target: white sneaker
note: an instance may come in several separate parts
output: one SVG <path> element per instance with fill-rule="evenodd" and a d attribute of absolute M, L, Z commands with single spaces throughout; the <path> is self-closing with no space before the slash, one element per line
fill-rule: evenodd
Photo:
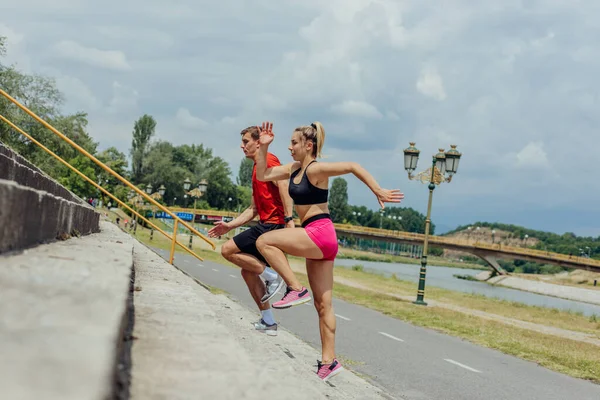
<path fill-rule="evenodd" d="M 276 295 L 281 289 L 284 285 L 285 283 L 283 279 L 278 275 L 274 280 L 270 281 L 265 281 L 266 289 L 266 293 L 262 298 L 260 303 L 264 303 L 268 301 Z"/>
<path fill-rule="evenodd" d="M 255 329 L 261 332 L 263 332 L 270 336 L 277 336 L 277 323 L 275 323 L 271 325 L 269 325 L 261 318 L 259 321 L 254 323 L 254 325 Z"/>

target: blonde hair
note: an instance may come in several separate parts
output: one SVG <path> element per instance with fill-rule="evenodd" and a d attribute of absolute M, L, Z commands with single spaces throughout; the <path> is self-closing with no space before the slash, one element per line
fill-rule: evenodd
<path fill-rule="evenodd" d="M 296 128 L 295 131 L 301 134 L 306 141 L 313 141 L 313 147 L 312 156 L 316 158 L 322 158 L 322 149 L 324 144 L 325 138 L 325 132 L 323 127 L 321 123 L 317 121 L 307 126 L 301 126 Z"/>

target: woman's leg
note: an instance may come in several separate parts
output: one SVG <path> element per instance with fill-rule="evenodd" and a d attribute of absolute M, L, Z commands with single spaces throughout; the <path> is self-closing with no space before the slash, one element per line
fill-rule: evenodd
<path fill-rule="evenodd" d="M 310 238 L 303 228 L 290 228 L 286 229 L 280 229 L 268 232 L 260 236 L 256 242 L 256 246 L 267 262 L 283 279 L 291 289 L 297 291 L 303 288 L 293 272 L 286 257 L 285 253 L 295 256 L 319 259 L 323 257 L 322 251 L 317 246 Z"/>
<path fill-rule="evenodd" d="M 319 326 L 322 345 L 322 364 L 328 364 L 332 363 L 335 357 L 335 341 L 336 321 L 334 311 L 332 305 L 333 277 L 333 272 L 334 260 L 312 260 L 306 259 L 308 277 L 313 296 L 314 304 L 318 314 L 319 320 Z"/>

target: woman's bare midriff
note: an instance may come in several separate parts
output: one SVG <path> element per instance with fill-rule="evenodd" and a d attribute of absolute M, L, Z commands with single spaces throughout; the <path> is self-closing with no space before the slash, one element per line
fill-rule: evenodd
<path fill-rule="evenodd" d="M 328 204 L 326 203 L 320 203 L 322 204 L 306 205 L 297 205 L 296 210 L 300 220 L 303 222 L 309 218 L 316 215 L 325 213 L 329 213 Z"/>

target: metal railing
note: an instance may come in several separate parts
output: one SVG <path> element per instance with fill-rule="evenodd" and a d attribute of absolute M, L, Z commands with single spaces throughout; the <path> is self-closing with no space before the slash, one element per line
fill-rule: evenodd
<path fill-rule="evenodd" d="M 69 144 L 82 154 L 94 162 L 104 170 L 118 179 L 125 185 L 140 195 L 162 211 L 171 216 L 174 220 L 174 229 L 172 237 L 135 210 L 71 165 L 66 161 L 28 134 L 14 124 L 5 117 L 0 114 L 0 119 L 40 148 L 66 166 L 88 182 L 122 206 L 144 221 L 150 226 L 164 235 L 171 241 L 171 249 L 169 262 L 173 265 L 174 253 L 176 244 L 199 260 L 204 261 L 201 257 L 181 243 L 177 239 L 177 225 L 180 223 L 211 246 L 213 250 L 216 248 L 215 244 L 199 232 L 192 226 L 181 219 L 167 208 L 138 188 L 70 139 L 42 119 L 0 88 L 0 94 L 14 104 L 48 129 L 61 139 Z"/>
<path fill-rule="evenodd" d="M 517 255 L 530 256 L 557 261 L 563 261 L 585 265 L 600 267 L 600 260 L 577 256 L 570 256 L 565 254 L 557 253 L 534 249 L 509 246 L 498 243 L 494 244 L 476 241 L 474 242 L 463 240 L 430 235 L 428 240 L 432 244 L 441 244 L 468 247 L 475 249 L 488 250 L 496 251 L 501 253 Z M 375 236 L 403 239 L 422 242 L 424 239 L 424 234 L 365 227 L 346 224 L 334 224 L 336 229 L 350 233 L 363 233 Z"/>

